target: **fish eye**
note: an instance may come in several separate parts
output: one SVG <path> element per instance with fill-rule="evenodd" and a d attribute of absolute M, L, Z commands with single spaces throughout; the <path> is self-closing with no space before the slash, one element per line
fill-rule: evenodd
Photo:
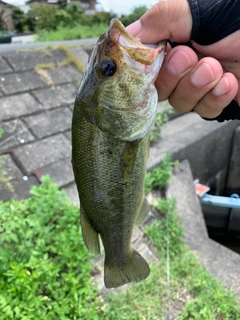
<path fill-rule="evenodd" d="M 103 60 L 100 65 L 100 69 L 102 73 L 103 76 L 106 77 L 112 77 L 115 73 L 117 69 L 116 63 L 111 59 L 105 59 L 107 60 Z"/>

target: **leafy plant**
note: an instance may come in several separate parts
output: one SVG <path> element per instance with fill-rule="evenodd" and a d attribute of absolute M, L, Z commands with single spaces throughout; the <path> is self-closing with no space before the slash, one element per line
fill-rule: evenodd
<path fill-rule="evenodd" d="M 0 301 L 1 319 L 63 319 L 95 319 L 101 312 L 101 305 L 97 298 L 97 291 L 91 280 L 91 274 L 90 255 L 85 248 L 79 228 L 79 210 L 71 204 L 70 200 L 65 195 L 64 191 L 60 191 L 57 185 L 51 182 L 50 177 L 46 176 L 42 178 L 42 185 L 31 189 L 32 198 L 22 201 L 0 202 Z"/>
<path fill-rule="evenodd" d="M 155 123 L 150 133 L 150 141 L 152 142 L 156 142 L 158 139 L 164 125 L 165 124 L 167 123 L 169 119 L 169 115 L 173 113 L 173 109 L 163 109 L 163 110 L 157 113 Z"/>
<path fill-rule="evenodd" d="M 158 187 L 162 188 L 165 186 L 166 182 L 170 180 L 172 174 L 172 170 L 173 166 L 178 162 L 172 162 L 171 159 L 171 154 L 167 153 L 162 159 L 158 167 L 154 169 L 154 170 L 148 173 L 147 173 L 145 181 L 145 194 L 147 194 L 153 189 L 151 188 Z"/>

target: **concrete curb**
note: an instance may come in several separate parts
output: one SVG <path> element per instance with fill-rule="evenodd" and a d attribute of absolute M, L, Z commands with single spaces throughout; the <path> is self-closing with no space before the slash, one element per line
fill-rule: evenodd
<path fill-rule="evenodd" d="M 193 185 L 193 179 L 190 166 L 188 161 L 185 160 L 175 167 L 172 179 L 169 183 L 166 192 L 167 198 L 172 197 L 176 198 L 177 210 L 181 218 L 183 218 L 184 228 L 184 241 L 192 252 L 193 251 L 197 256 L 199 260 L 206 268 L 209 271 L 216 277 L 220 279 L 226 286 L 233 290 L 234 294 L 240 297 L 240 279 L 239 275 L 240 269 L 240 255 L 212 240 L 208 236 L 200 204 L 195 192 Z"/>

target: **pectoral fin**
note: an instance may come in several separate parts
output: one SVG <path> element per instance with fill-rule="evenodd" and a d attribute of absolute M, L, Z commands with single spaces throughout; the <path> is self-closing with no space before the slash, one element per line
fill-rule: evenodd
<path fill-rule="evenodd" d="M 145 197 L 144 197 L 143 201 L 142 206 L 137 217 L 135 221 L 135 225 L 138 226 L 142 224 L 146 219 L 148 216 L 149 210 L 149 206 L 147 201 Z"/>
<path fill-rule="evenodd" d="M 100 253 L 100 249 L 99 236 L 95 229 L 92 226 L 85 216 L 85 212 L 83 206 L 80 206 L 80 212 L 81 222 L 82 234 L 84 242 L 86 246 L 89 251 L 96 254 Z"/>

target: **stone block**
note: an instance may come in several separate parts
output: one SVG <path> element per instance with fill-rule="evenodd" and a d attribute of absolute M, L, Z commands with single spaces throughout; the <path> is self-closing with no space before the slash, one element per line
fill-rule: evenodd
<path fill-rule="evenodd" d="M 35 72 L 33 71 L 28 71 L 30 72 L 5 74 L 5 75 L 0 77 L 0 87 L 4 94 L 7 95 L 24 92 L 35 89 L 40 88 L 46 87 L 47 85 L 43 79 Z"/>
<path fill-rule="evenodd" d="M 65 135 L 71 142 L 71 130 L 70 130 L 66 132 L 65 131 Z"/>
<path fill-rule="evenodd" d="M 6 154 L 1 156 L 2 162 L 2 167 L 5 173 L 5 176 L 9 178 L 9 183 L 5 183 L 1 182 L 0 185 L 0 200 L 5 201 L 12 199 L 10 198 L 19 199 L 24 199 L 30 196 L 29 193 L 30 188 L 35 185 L 38 185 L 39 183 L 36 177 L 32 176 L 26 177 L 16 164 L 14 160 L 12 158 L 10 154 Z"/>
<path fill-rule="evenodd" d="M 22 52 L 18 52 L 18 54 L 16 54 L 6 55 L 5 58 L 9 63 L 15 71 L 23 71 L 30 70 L 36 68 L 34 67 L 41 64 L 45 65 L 47 64 L 60 62 L 66 59 L 66 54 L 61 50 L 52 50 L 45 48 L 41 49 L 43 50 L 35 50 Z"/>
<path fill-rule="evenodd" d="M 76 87 L 72 84 L 65 84 L 65 85 L 53 87 L 50 88 L 37 90 L 32 92 L 33 94 L 43 106 L 46 110 L 62 106 L 71 105 L 73 105 L 76 97 L 77 91 Z"/>
<path fill-rule="evenodd" d="M 76 89 L 76 94 L 78 90 L 80 85 L 81 81 L 77 81 L 73 83 L 73 84 Z"/>
<path fill-rule="evenodd" d="M 55 85 L 59 85 L 65 83 L 72 82 L 76 82 L 76 81 L 80 83 L 80 79 L 81 80 L 83 75 L 77 68 L 72 65 L 67 65 L 69 66 L 57 67 L 59 68 L 50 69 L 46 70 L 48 75 Z"/>
<path fill-rule="evenodd" d="M 3 154 L 5 155 L 1 155 L 2 163 L 2 167 L 5 173 L 6 173 L 6 177 L 7 177 L 11 180 L 22 180 L 23 176 L 24 176 L 23 174 L 12 158 L 10 154 Z"/>
<path fill-rule="evenodd" d="M 233 138 L 232 149 L 229 163 L 227 181 L 226 186 L 226 190 L 229 195 L 233 193 L 240 193 L 240 126 L 238 126 L 235 130 Z"/>
<path fill-rule="evenodd" d="M 43 112 L 39 114 L 25 117 L 24 120 L 35 136 L 36 136 L 40 139 L 47 136 L 54 134 L 58 132 L 62 132 L 70 129 L 71 125 L 72 118 L 72 114 L 70 110 L 66 107 L 62 108 L 53 110 L 47 112 Z"/>
<path fill-rule="evenodd" d="M 25 175 L 31 173 L 35 170 L 37 170 L 71 156 L 71 146 L 69 140 L 61 134 L 54 136 L 19 147 L 14 150 L 14 155 L 24 171 Z"/>
<path fill-rule="evenodd" d="M 154 143 L 151 147 L 148 165 L 148 170 L 151 170 L 159 164 L 163 156 L 168 152 L 172 154 L 172 159 L 181 161 L 187 158 L 190 163 L 192 172 L 195 179 L 198 177 L 203 184 L 210 178 L 216 175 L 218 172 L 227 167 L 229 158 L 229 153 L 231 148 L 232 136 L 234 130 L 239 123 L 239 121 L 227 121 L 219 124 L 217 121 L 206 121 L 202 119 L 195 113 L 189 113 L 169 121 L 164 127 L 157 143 Z"/>
<path fill-rule="evenodd" d="M 193 186 L 193 179 L 190 167 L 188 161 L 183 161 L 180 165 L 175 168 L 173 176 L 168 185 L 166 192 L 168 198 L 173 197 L 176 199 L 177 211 L 184 223 L 184 241 L 188 246 L 197 256 L 200 262 L 216 277 L 239 296 L 240 296 L 240 280 L 239 275 L 240 255 L 235 252 L 208 238 L 208 237 L 200 205 Z"/>
<path fill-rule="evenodd" d="M 41 105 L 28 93 L 23 93 L 25 94 L 21 94 L 9 97 L 4 97 L 0 99 L 1 112 L 0 113 L 0 120 L 4 120 L 13 119 L 22 116 L 41 111 Z"/>
<path fill-rule="evenodd" d="M 88 62 L 88 58 L 89 56 L 85 50 L 80 46 L 73 46 L 75 47 L 70 47 L 69 49 L 82 64 L 83 64 L 83 65 L 85 69 Z"/>
<path fill-rule="evenodd" d="M 0 153 L 5 152 L 10 149 L 16 147 L 16 146 L 24 144 L 34 140 L 33 136 L 26 127 L 20 119 L 16 119 L 14 120 L 8 121 L 0 123 L 0 127 L 4 130 L 4 135 L 0 140 Z"/>
<path fill-rule="evenodd" d="M 68 196 L 71 200 L 73 204 L 79 207 L 79 197 L 76 185 L 74 182 L 73 184 L 69 185 L 68 186 L 63 189 L 65 189 Z"/>
<path fill-rule="evenodd" d="M 74 182 L 73 169 L 72 171 L 71 157 L 62 160 L 56 163 L 51 164 L 42 168 L 37 171 L 40 176 L 48 174 L 50 175 L 53 181 L 59 185 L 59 187 L 62 187 Z"/>
<path fill-rule="evenodd" d="M 144 259 L 148 262 L 157 262 L 157 260 L 158 260 L 154 254 L 149 248 L 146 244 L 143 249 L 139 251 L 139 252 Z"/>
<path fill-rule="evenodd" d="M 7 62 L 1 55 L 0 58 L 0 75 L 2 75 L 6 73 L 8 73 L 12 71 L 12 69 Z"/>
<path fill-rule="evenodd" d="M 23 199 L 30 197 L 29 190 L 34 186 L 35 186 L 39 185 L 39 181 L 36 177 L 31 175 L 32 176 L 25 177 L 25 179 L 11 181 L 11 184 L 14 190 L 10 190 L 6 185 L 3 189 L 0 189 L 0 199 L 3 201 L 7 201 L 13 198 L 18 200 Z"/>

